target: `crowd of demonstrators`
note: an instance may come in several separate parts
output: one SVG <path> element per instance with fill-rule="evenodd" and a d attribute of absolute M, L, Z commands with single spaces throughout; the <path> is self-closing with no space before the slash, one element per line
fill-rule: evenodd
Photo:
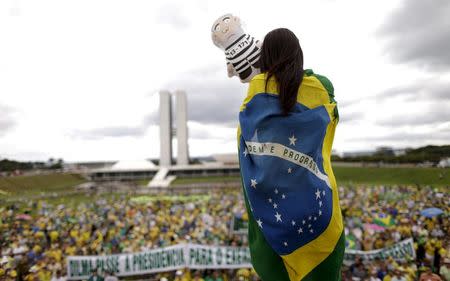
<path fill-rule="evenodd" d="M 359 259 L 349 266 L 345 266 L 343 272 L 343 280 L 398 281 L 420 280 L 421 276 L 427 280 L 450 280 L 448 272 L 450 268 L 450 191 L 448 187 L 442 188 L 434 188 L 427 186 L 349 186 L 340 188 L 341 205 L 344 216 L 344 223 L 348 245 L 357 250 L 368 251 L 388 247 L 408 238 L 413 238 L 416 257 L 401 262 L 397 262 L 391 259 L 365 263 Z M 421 211 L 431 207 L 441 209 L 444 214 L 431 217 L 421 216 Z"/>
<path fill-rule="evenodd" d="M 155 274 L 148 276 L 138 280 L 155 281 L 260 281 L 259 277 L 253 269 L 242 268 L 240 269 L 227 269 L 195 270 L 180 270 Z M 106 272 L 104 277 L 101 275 L 94 269 L 87 281 L 116 281 L 120 280 L 110 272 Z"/>
<path fill-rule="evenodd" d="M 239 236 L 230 234 L 229 226 L 234 215 L 245 213 L 239 189 L 212 193 L 209 197 L 192 202 L 186 202 L 166 200 L 162 201 L 136 202 L 124 196 L 109 200 L 101 199 L 91 202 L 70 206 L 49 204 L 44 201 L 35 202 L 19 208 L 14 205 L 3 208 L 0 217 L 0 228 L 1 232 L 0 245 L 1 255 L 0 278 L 25 278 L 29 280 L 49 280 L 60 272 L 65 276 L 65 257 L 75 255 L 103 255 L 138 252 L 183 243 L 192 243 L 208 245 L 222 245 L 245 246 L 246 240 Z M 23 215 L 24 209 L 31 215 Z"/>
<path fill-rule="evenodd" d="M 132 200 L 128 196 L 120 195 L 107 199 L 96 197 L 84 203 L 64 205 L 51 204 L 43 200 L 22 205 L 10 204 L 0 208 L 0 280 L 66 280 L 66 257 L 74 255 L 103 255 L 138 252 L 183 243 L 214 245 L 247 246 L 247 237 L 230 233 L 230 224 L 234 216 L 246 218 L 241 190 L 231 189 L 211 192 L 207 198 L 192 200 L 160 200 L 144 202 Z M 383 260 L 367 263 L 358 259 L 352 264 L 343 266 L 343 280 L 397 281 L 402 280 L 418 280 L 422 273 L 424 280 L 441 280 L 450 281 L 450 226 L 448 216 L 450 212 L 449 188 L 434 188 L 423 186 L 359 186 L 340 187 L 341 205 L 345 220 L 346 235 L 351 238 L 352 248 L 366 251 L 390 246 L 406 238 L 414 238 L 417 258 L 403 261 Z M 177 271 L 150 275 L 145 280 L 189 281 L 194 280 L 215 281 L 258 280 L 256 273 L 248 269 L 234 270 Z M 444 214 L 429 218 L 420 215 L 420 211 L 428 207 L 442 208 Z M 391 221 L 376 229 L 366 227 L 376 223 L 381 214 Z M 117 276 L 101 276 L 96 271 L 88 280 L 117 280 Z"/>

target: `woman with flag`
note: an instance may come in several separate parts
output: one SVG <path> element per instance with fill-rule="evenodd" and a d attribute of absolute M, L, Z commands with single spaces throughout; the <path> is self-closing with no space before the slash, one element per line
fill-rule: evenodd
<path fill-rule="evenodd" d="M 281 28 L 269 32 L 264 39 L 261 51 L 261 74 L 257 75 L 250 81 L 247 95 L 240 109 L 238 137 L 240 166 L 247 211 L 249 215 L 249 242 L 253 266 L 263 281 L 331 281 L 340 280 L 340 269 L 344 254 L 345 240 L 337 187 L 330 161 L 330 157 L 335 129 L 338 122 L 338 114 L 332 83 L 325 77 L 303 69 L 303 54 L 297 37 L 289 29 Z"/>

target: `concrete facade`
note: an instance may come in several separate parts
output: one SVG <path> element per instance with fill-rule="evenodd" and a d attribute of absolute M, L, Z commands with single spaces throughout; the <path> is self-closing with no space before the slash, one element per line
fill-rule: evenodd
<path fill-rule="evenodd" d="M 177 148 L 177 165 L 189 165 L 188 140 L 187 115 L 187 100 L 186 93 L 179 90 L 175 92 L 176 111 L 176 126 Z"/>
<path fill-rule="evenodd" d="M 172 128 L 171 105 L 171 97 L 170 92 L 166 91 L 160 91 L 160 105 L 159 109 L 160 111 L 159 115 L 160 119 L 160 161 L 159 166 L 170 166 L 172 161 Z"/>
<path fill-rule="evenodd" d="M 150 179 L 154 178 L 161 169 L 168 170 L 165 176 L 175 176 L 178 178 L 201 177 L 222 176 L 239 176 L 240 174 L 239 165 L 224 165 L 220 163 L 211 163 L 213 164 L 182 165 L 176 165 L 169 167 L 157 167 L 149 169 L 141 170 L 117 171 L 113 171 L 109 169 L 99 169 L 90 171 L 88 174 L 93 181 L 114 181 L 129 180 Z"/>

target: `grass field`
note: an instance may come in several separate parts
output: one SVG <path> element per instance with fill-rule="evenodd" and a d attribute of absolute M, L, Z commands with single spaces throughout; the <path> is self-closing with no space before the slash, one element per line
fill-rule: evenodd
<path fill-rule="evenodd" d="M 384 184 L 388 185 L 401 184 L 418 184 L 423 185 L 450 186 L 450 169 L 424 168 L 383 168 L 361 167 L 334 167 L 333 169 L 336 178 L 339 185 L 352 184 Z M 240 177 L 197 177 L 195 178 L 180 178 L 175 180 L 172 185 L 199 183 L 208 182 L 222 182 L 239 181 Z"/>
<path fill-rule="evenodd" d="M 0 199 L 18 199 L 35 198 L 39 196 L 49 197 L 49 201 L 61 203 L 66 203 L 69 201 L 81 201 L 88 200 L 90 197 L 83 194 L 75 194 L 68 192 L 74 190 L 73 187 L 86 181 L 80 175 L 66 174 L 51 174 L 49 175 L 23 176 L 13 177 L 0 177 Z M 335 176 L 339 185 L 360 184 L 383 184 L 387 185 L 404 184 L 417 184 L 422 185 L 445 186 L 450 187 L 450 169 L 426 168 L 383 168 L 361 167 L 334 167 Z M 217 183 L 226 182 L 240 182 L 240 177 L 201 177 L 197 178 L 180 178 L 175 180 L 172 185 L 178 185 L 211 182 Z M 146 185 L 149 180 L 137 181 L 137 184 Z"/>
<path fill-rule="evenodd" d="M 423 185 L 450 186 L 450 169 L 426 168 L 384 168 L 362 167 L 334 167 L 333 169 L 339 185 L 346 184 L 357 183 L 364 184 L 418 184 Z"/>
<path fill-rule="evenodd" d="M 79 175 L 71 174 L 49 174 L 47 175 L 17 176 L 15 177 L 0 177 L 0 197 L 7 194 L 10 196 L 23 196 L 38 195 L 42 193 L 59 193 L 71 190 L 75 186 L 86 181 L 86 180 Z"/>

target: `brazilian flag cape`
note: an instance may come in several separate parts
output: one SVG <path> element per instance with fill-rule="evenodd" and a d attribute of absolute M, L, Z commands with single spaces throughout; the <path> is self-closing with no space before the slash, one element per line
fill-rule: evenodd
<path fill-rule="evenodd" d="M 246 206 L 249 217 L 249 244 L 253 266 L 263 281 L 329 281 L 340 280 L 340 269 L 343 259 L 345 244 L 345 238 L 337 188 L 330 161 L 330 157 L 335 129 L 338 122 L 338 113 L 331 82 L 325 77 L 306 70 L 298 93 L 296 105 L 287 116 L 282 114 L 275 78 L 271 78 L 266 85 L 266 74 L 259 74 L 250 81 L 247 95 L 240 109 L 238 134 L 239 156 L 242 181 Z"/>

